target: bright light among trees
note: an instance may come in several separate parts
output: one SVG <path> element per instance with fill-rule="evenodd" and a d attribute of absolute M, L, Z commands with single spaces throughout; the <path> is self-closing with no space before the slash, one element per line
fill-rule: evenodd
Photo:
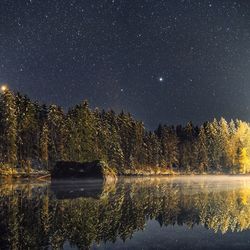
<path fill-rule="evenodd" d="M 2 85 L 1 87 L 1 91 L 4 92 L 7 90 L 8 90 L 8 89 L 7 85 Z"/>

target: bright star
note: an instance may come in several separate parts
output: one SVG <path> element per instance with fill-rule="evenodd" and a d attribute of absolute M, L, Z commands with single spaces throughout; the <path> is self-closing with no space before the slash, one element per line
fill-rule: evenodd
<path fill-rule="evenodd" d="M 164 78 L 163 80 L 163 77 L 159 77 L 159 81 L 162 82 L 163 82 Z"/>

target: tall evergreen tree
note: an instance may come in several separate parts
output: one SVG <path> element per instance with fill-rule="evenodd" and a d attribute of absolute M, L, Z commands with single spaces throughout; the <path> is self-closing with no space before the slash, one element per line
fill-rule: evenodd
<path fill-rule="evenodd" d="M 210 171 L 209 170 L 208 167 L 209 162 L 208 161 L 208 154 L 206 142 L 207 141 L 204 126 L 201 126 L 199 133 L 198 138 L 196 145 L 196 151 L 195 149 L 196 157 L 196 161 L 197 171 L 201 173 Z"/>
<path fill-rule="evenodd" d="M 69 120 L 70 126 L 69 130 L 70 136 L 70 140 L 71 152 L 74 150 L 77 154 L 74 159 L 75 160 L 83 162 L 84 161 L 91 161 L 96 160 L 99 156 L 94 152 L 96 152 L 95 148 L 96 126 L 95 118 L 92 111 L 89 108 L 88 103 L 89 102 L 85 101 L 81 103 L 83 104 L 78 105 L 73 109 L 69 113 Z"/>
<path fill-rule="evenodd" d="M 229 128 L 227 122 L 224 118 L 221 118 L 220 122 L 219 120 L 219 139 L 220 149 L 219 149 L 221 153 L 220 158 L 220 166 L 221 166 L 227 170 L 227 172 L 229 172 L 230 164 L 229 156 L 230 138 Z"/>
<path fill-rule="evenodd" d="M 44 123 L 41 134 L 40 139 L 40 158 L 42 163 L 45 167 L 46 169 L 48 168 L 49 152 L 49 147 L 48 149 L 49 143 L 49 132 L 48 125 L 45 123 Z"/>
<path fill-rule="evenodd" d="M 49 132 L 49 157 L 51 162 L 55 162 L 61 160 L 65 160 L 66 156 L 65 147 L 66 133 L 65 120 L 65 116 L 63 110 L 59 107 L 55 105 L 51 105 L 49 108 L 48 113 L 48 121 L 47 121 Z"/>
<path fill-rule="evenodd" d="M 39 156 L 38 151 L 39 147 L 40 125 L 39 113 L 40 107 L 38 104 L 32 102 L 27 96 L 23 96 L 17 93 L 16 98 L 16 103 L 17 125 L 17 142 L 18 162 L 22 161 L 26 162 L 31 159 L 38 159 Z"/>
<path fill-rule="evenodd" d="M 17 124 L 16 105 L 16 101 L 15 96 L 10 90 L 6 89 L 1 95 L 1 114 L 2 114 L 1 118 L 2 136 L 1 135 L 3 146 L 3 160 L 6 164 L 7 163 L 11 164 L 11 167 L 15 167 L 17 163 Z"/>

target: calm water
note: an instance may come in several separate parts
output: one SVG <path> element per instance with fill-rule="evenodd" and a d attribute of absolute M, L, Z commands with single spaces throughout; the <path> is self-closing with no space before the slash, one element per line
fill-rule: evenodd
<path fill-rule="evenodd" d="M 236 177 L 218 176 L 216 177 L 189 177 L 167 178 L 133 178 L 123 179 L 115 184 L 103 184 L 101 180 L 47 183 L 7 183 L 1 182 L 0 189 L 0 249 L 186 249 L 250 249 L 250 177 Z"/>

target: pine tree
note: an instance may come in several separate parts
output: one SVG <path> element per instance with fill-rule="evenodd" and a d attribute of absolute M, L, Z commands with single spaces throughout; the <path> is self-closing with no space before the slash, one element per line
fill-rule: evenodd
<path fill-rule="evenodd" d="M 179 154 L 179 161 L 182 169 L 186 171 L 186 172 L 190 172 L 195 171 L 195 163 L 196 165 L 195 158 L 195 154 L 197 134 L 198 134 L 197 130 L 190 121 L 182 130 L 181 132 L 180 129 L 178 133 L 181 133 L 181 142 L 179 146 L 180 153 Z"/>
<path fill-rule="evenodd" d="M 145 146 L 144 147 L 145 163 L 150 166 L 152 167 L 157 166 L 159 166 L 160 161 L 161 147 L 160 141 L 155 133 L 149 132 L 150 133 L 146 133 L 144 139 Z"/>
<path fill-rule="evenodd" d="M 161 126 L 161 124 L 158 128 L 157 133 L 160 142 L 161 148 L 160 165 L 163 166 L 170 168 L 174 167 L 173 166 L 178 164 L 178 139 L 175 133 L 175 131 L 173 127 Z"/>
<path fill-rule="evenodd" d="M 236 162 L 237 162 L 236 158 L 237 154 L 237 140 L 235 135 L 236 133 L 236 126 L 234 121 L 232 120 L 231 120 L 228 126 L 229 136 L 228 141 L 229 139 L 229 142 L 227 146 L 228 163 L 230 170 L 230 172 L 237 172 L 237 166 Z"/>
<path fill-rule="evenodd" d="M 214 171 L 220 171 L 222 166 L 220 165 L 221 153 L 220 141 L 219 134 L 219 125 L 217 120 L 215 118 L 214 121 L 209 123 L 207 123 L 206 130 L 207 137 L 206 135 L 207 141 L 208 152 L 209 162 L 209 167 Z"/>
<path fill-rule="evenodd" d="M 3 130 L 2 133 L 2 141 L 4 150 L 3 155 L 3 159 L 5 163 L 9 163 L 10 164 L 12 168 L 16 166 L 17 162 L 17 125 L 16 108 L 16 104 L 15 95 L 8 89 L 1 94 L 1 108 L 2 120 L 1 122 Z"/>
<path fill-rule="evenodd" d="M 121 143 L 120 143 L 122 151 L 124 155 L 125 165 L 127 168 L 131 169 L 135 167 L 135 161 L 133 153 L 134 153 L 136 141 L 136 133 L 134 129 L 133 122 L 133 120 L 130 114 L 125 114 L 123 111 L 122 113 L 118 115 L 117 120 L 118 128 L 118 132 L 121 139 Z"/>
<path fill-rule="evenodd" d="M 121 147 L 121 139 L 119 134 L 118 131 L 119 130 L 117 122 L 117 118 L 114 112 L 115 111 L 110 110 L 112 111 L 106 112 L 103 111 L 101 116 L 102 118 L 102 125 L 104 126 L 101 131 L 105 131 L 105 134 L 101 133 L 103 134 L 102 138 L 102 145 L 105 145 L 105 154 L 108 160 L 108 162 L 111 167 L 115 167 L 118 173 L 122 174 L 124 171 L 124 154 Z"/>
<path fill-rule="evenodd" d="M 206 135 L 205 131 L 204 126 L 201 126 L 199 133 L 198 138 L 196 145 L 196 151 L 195 149 L 196 157 L 196 161 L 197 171 L 201 173 L 205 171 L 206 172 L 208 172 L 208 155 L 206 141 Z"/>
<path fill-rule="evenodd" d="M 248 157 L 248 152 L 250 152 L 250 129 L 249 125 L 245 122 L 244 122 L 237 120 L 236 123 L 236 132 L 234 135 L 234 139 L 236 150 L 236 157 L 235 155 L 236 162 L 240 171 L 243 169 L 243 173 L 246 173 L 248 165 L 247 163 Z"/>
<path fill-rule="evenodd" d="M 48 153 L 49 139 L 49 131 L 48 126 L 45 122 L 42 128 L 42 131 L 40 139 L 40 157 L 41 161 L 45 167 L 47 170 L 48 168 L 49 152 Z"/>
<path fill-rule="evenodd" d="M 139 165 L 141 167 L 144 161 L 144 155 L 143 151 L 144 141 L 145 130 L 144 126 L 142 122 L 136 122 L 136 121 L 132 123 L 132 128 L 134 136 L 133 147 L 133 151 L 132 153 L 135 163 Z"/>
<path fill-rule="evenodd" d="M 69 112 L 69 118 L 68 116 L 70 127 L 69 126 L 70 140 L 69 142 L 71 147 L 71 153 L 73 149 L 76 152 L 72 154 L 76 156 L 72 160 L 83 162 L 96 160 L 99 156 L 94 152 L 96 152 L 95 148 L 96 128 L 96 121 L 93 112 L 89 109 L 87 101 L 84 101 L 81 105 L 77 105 L 74 109 Z"/>
<path fill-rule="evenodd" d="M 52 163 L 53 163 L 60 160 L 65 160 L 66 156 L 65 147 L 66 129 L 65 124 L 65 116 L 62 109 L 59 107 L 55 105 L 51 105 L 49 108 L 47 121 L 49 132 L 49 158 Z"/>
<path fill-rule="evenodd" d="M 245 147 L 243 147 L 240 151 L 239 159 L 240 167 L 240 172 L 244 174 L 248 173 L 250 170 L 250 159 L 247 152 L 247 148 Z"/>
<path fill-rule="evenodd" d="M 40 106 L 37 104 L 32 102 L 28 97 L 20 95 L 18 92 L 16 96 L 17 131 L 17 142 L 18 162 L 22 161 L 26 162 L 31 159 L 38 159 L 39 155 L 39 147 L 40 125 L 40 121 L 39 116 Z"/>
<path fill-rule="evenodd" d="M 219 138 L 220 148 L 219 150 L 221 151 L 220 160 L 220 165 L 228 171 L 230 166 L 229 153 L 230 136 L 229 132 L 229 128 L 227 122 L 224 118 L 221 118 L 220 122 L 219 123 Z"/>

